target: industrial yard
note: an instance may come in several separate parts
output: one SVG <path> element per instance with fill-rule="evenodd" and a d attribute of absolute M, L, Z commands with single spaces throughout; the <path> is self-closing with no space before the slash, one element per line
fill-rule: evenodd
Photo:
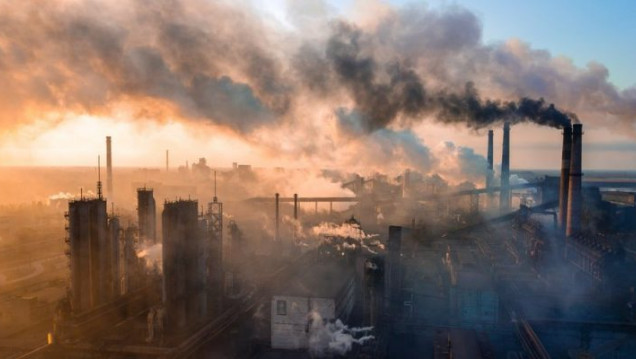
<path fill-rule="evenodd" d="M 298 194 L 259 196 L 230 194 L 227 202 L 223 196 L 234 186 L 249 186 L 271 170 L 236 165 L 229 169 L 207 167 L 206 161 L 174 171 L 167 165 L 152 182 L 159 190 L 212 192 L 208 200 L 155 198 L 155 189 L 145 185 L 138 188 L 140 173 L 122 175 L 130 184 L 122 186 L 112 165 L 110 136 L 107 140 L 106 187 L 98 176 L 94 192 L 31 206 L 38 209 L 37 219 L 20 225 L 31 232 L 24 242 L 7 248 L 5 263 L 2 324 L 11 329 L 3 339 L 3 355 L 13 358 L 120 358 L 246 357 L 420 357 L 491 358 L 604 357 L 630 357 L 636 351 L 634 312 L 634 216 L 636 209 L 632 195 L 636 178 L 608 176 L 585 179 L 581 175 L 581 124 L 563 129 L 563 167 L 558 177 L 532 172 L 534 178 L 511 185 L 509 181 L 510 126 L 504 126 L 501 179 L 492 171 L 494 131 L 488 131 L 488 168 L 483 188 L 455 186 L 405 171 L 393 180 L 380 176 L 370 178 L 356 177 L 339 185 L 351 195 L 324 197 Z M 136 202 L 134 207 L 107 210 L 111 196 Z M 10 249 L 31 253 L 27 260 L 11 262 Z M 58 233 L 55 241 L 35 240 L 46 233 Z M 192 187 L 185 186 L 195 175 L 201 179 Z M 6 228 L 14 222 L 7 213 Z"/>

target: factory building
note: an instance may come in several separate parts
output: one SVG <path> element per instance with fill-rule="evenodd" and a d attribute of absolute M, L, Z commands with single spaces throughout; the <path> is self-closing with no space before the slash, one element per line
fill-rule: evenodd
<path fill-rule="evenodd" d="M 152 189 L 144 187 L 137 189 L 137 208 L 139 231 L 139 236 L 142 241 L 148 241 L 152 243 L 157 243 L 156 232 L 156 205 Z"/>
<path fill-rule="evenodd" d="M 119 258 L 117 254 L 119 250 L 119 221 L 115 218 L 108 219 L 105 200 L 100 197 L 91 199 L 83 198 L 69 202 L 68 221 L 68 237 L 71 271 L 71 306 L 74 313 L 79 313 L 87 311 L 112 300 L 120 293 L 116 284 L 119 273 Z"/>
<path fill-rule="evenodd" d="M 194 200 L 178 200 L 174 202 L 165 202 L 162 217 L 163 241 L 163 274 L 164 278 L 163 295 L 163 300 L 166 312 L 166 331 L 171 334 L 181 332 L 191 327 L 201 320 L 206 314 L 205 271 L 205 247 L 198 215 L 198 202 Z"/>
<path fill-rule="evenodd" d="M 276 291 L 272 297 L 271 304 L 271 348 L 276 349 L 308 349 L 310 341 L 316 330 L 327 323 L 333 323 L 336 319 L 346 322 L 353 309 L 355 298 L 355 280 L 353 270 L 343 265 L 335 265 L 331 263 L 320 263 L 312 266 L 303 274 L 294 278 Z"/>

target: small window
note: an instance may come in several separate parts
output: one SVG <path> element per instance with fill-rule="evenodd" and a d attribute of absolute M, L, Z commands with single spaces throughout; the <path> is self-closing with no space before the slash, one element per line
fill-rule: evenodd
<path fill-rule="evenodd" d="M 276 305 L 276 309 L 277 315 L 286 315 L 286 301 L 284 300 L 277 300 Z"/>

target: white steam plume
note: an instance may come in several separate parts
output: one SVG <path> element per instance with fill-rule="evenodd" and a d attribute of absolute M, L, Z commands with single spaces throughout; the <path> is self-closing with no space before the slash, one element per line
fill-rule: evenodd
<path fill-rule="evenodd" d="M 339 318 L 334 323 L 325 323 L 322 318 L 317 312 L 313 311 L 310 314 L 312 320 L 310 329 L 309 346 L 310 355 L 314 357 L 324 357 L 334 355 L 345 355 L 350 352 L 354 344 L 363 345 L 368 341 L 374 339 L 374 336 L 369 334 L 374 327 L 350 328 L 343 324 Z M 359 334 L 363 336 L 355 338 Z"/>

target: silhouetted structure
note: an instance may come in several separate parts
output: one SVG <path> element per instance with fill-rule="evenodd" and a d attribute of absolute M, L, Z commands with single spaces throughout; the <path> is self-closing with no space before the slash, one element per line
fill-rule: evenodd
<path fill-rule="evenodd" d="M 489 129 L 488 134 L 487 157 L 487 162 L 486 187 L 488 191 L 488 195 L 487 206 L 489 207 L 494 205 L 494 195 L 492 189 L 493 185 L 494 173 L 494 131 Z"/>
<path fill-rule="evenodd" d="M 112 201 L 114 200 L 113 187 L 113 181 L 112 176 L 113 178 L 112 167 L 112 149 L 111 136 L 106 136 L 107 162 L 107 180 L 106 189 L 107 193 L 106 196 Z"/>
<path fill-rule="evenodd" d="M 156 206 L 153 194 L 153 190 L 144 187 L 137 189 L 137 206 L 139 229 L 139 237 L 143 240 L 147 240 L 153 243 L 157 242 L 156 233 Z"/>
<path fill-rule="evenodd" d="M 573 124 L 571 159 L 570 165 L 569 184 L 566 237 L 569 237 L 575 235 L 580 234 L 581 230 L 582 195 L 581 189 L 582 173 L 582 124 Z"/>
<path fill-rule="evenodd" d="M 559 227 L 563 234 L 565 233 L 567 222 L 567 212 L 568 200 L 570 167 L 572 144 L 572 126 L 568 126 L 563 129 L 562 161 L 560 182 L 559 203 Z"/>
<path fill-rule="evenodd" d="M 502 163 L 501 166 L 501 180 L 500 203 L 500 208 L 502 211 L 506 211 L 510 209 L 510 189 L 509 185 L 510 169 L 510 124 L 505 121 L 503 129 Z"/>
<path fill-rule="evenodd" d="M 112 297 L 112 265 L 111 256 L 112 250 L 109 242 L 106 201 L 100 198 L 87 199 L 83 198 L 69 202 L 68 221 L 68 242 L 70 247 L 71 277 L 71 305 L 73 312 L 80 313 L 105 303 Z"/>
<path fill-rule="evenodd" d="M 174 202 L 165 202 L 162 215 L 163 245 L 164 303 L 166 311 L 166 331 L 173 334 L 182 331 L 191 326 L 204 317 L 206 313 L 205 278 L 205 252 L 198 217 L 198 202 L 194 200 L 179 200 Z"/>
<path fill-rule="evenodd" d="M 208 203 L 208 209 L 204 221 L 204 230 L 206 254 L 206 282 L 208 309 L 214 313 L 220 313 L 222 306 L 222 300 L 224 293 L 224 277 L 223 254 L 223 203 L 219 202 L 215 194 L 212 202 Z"/>

